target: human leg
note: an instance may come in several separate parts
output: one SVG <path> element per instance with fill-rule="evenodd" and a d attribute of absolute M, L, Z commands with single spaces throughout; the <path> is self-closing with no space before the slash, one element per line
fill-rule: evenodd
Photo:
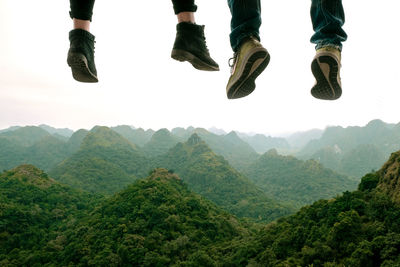
<path fill-rule="evenodd" d="M 312 0 L 310 13 L 313 26 L 315 32 L 311 38 L 311 42 L 316 45 L 316 55 L 313 60 L 311 66 L 312 72 L 316 79 L 316 82 L 311 91 L 311 94 L 318 99 L 329 100 L 334 100 L 340 98 L 342 91 L 341 80 L 340 76 L 341 58 L 342 43 L 347 39 L 347 35 L 342 28 L 345 21 L 345 17 L 342 0 Z"/>
<path fill-rule="evenodd" d="M 172 0 L 174 11 L 177 16 L 178 21 L 176 38 L 174 44 L 171 54 L 172 58 L 179 61 L 189 61 L 196 69 L 210 71 L 218 71 L 220 66 L 211 58 L 206 43 L 204 32 L 204 25 L 197 25 L 195 22 L 195 18 L 194 13 L 197 9 L 194 0 Z"/>
<path fill-rule="evenodd" d="M 261 25 L 261 5 L 260 0 L 228 0 L 228 4 L 232 15 L 230 40 L 231 46 L 234 52 L 233 62 L 231 66 L 231 75 L 226 88 L 228 98 L 232 99 L 244 97 L 253 92 L 255 88 L 255 79 L 259 76 L 269 63 L 270 57 L 268 52 L 260 43 L 259 29 Z"/>
<path fill-rule="evenodd" d="M 73 78 L 78 81 L 83 82 L 98 82 L 97 73 L 94 58 L 94 50 L 95 36 L 90 33 L 90 23 L 92 19 L 93 9 L 95 0 L 70 0 L 70 9 L 71 7 L 70 15 L 73 20 L 73 30 L 69 32 L 70 48 L 68 52 L 67 63 L 71 67 Z"/>

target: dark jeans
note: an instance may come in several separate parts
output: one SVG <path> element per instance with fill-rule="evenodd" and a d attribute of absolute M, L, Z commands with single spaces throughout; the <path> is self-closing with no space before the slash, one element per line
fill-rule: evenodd
<path fill-rule="evenodd" d="M 326 46 L 337 46 L 341 51 L 342 47 L 342 43 L 347 39 L 347 35 L 342 28 L 345 21 L 345 16 L 342 3 L 342 0 L 312 0 L 311 9 L 310 11 L 313 28 L 315 32 L 311 39 L 312 43 L 316 44 L 316 49 Z"/>
<path fill-rule="evenodd" d="M 71 18 L 74 18 L 84 20 L 92 20 L 93 10 L 95 0 L 70 0 L 70 10 L 71 8 L 70 14 Z M 195 5 L 194 0 L 172 0 L 174 10 L 175 14 L 186 11 L 189 12 L 194 12 L 197 10 L 197 6 Z"/>
<path fill-rule="evenodd" d="M 326 46 L 336 46 L 341 50 L 342 46 L 342 42 L 346 40 L 347 36 L 342 27 L 345 21 L 345 18 L 342 4 L 342 0 L 312 0 L 311 9 L 311 17 L 313 28 L 315 32 L 311 39 L 312 43 L 316 44 L 316 49 Z M 251 35 L 260 40 L 259 29 L 261 25 L 261 5 L 260 0 L 228 0 L 228 4 L 232 15 L 230 41 L 233 51 L 237 51 L 243 39 Z M 70 0 L 71 12 L 71 17 L 84 20 L 91 20 L 95 0 Z M 194 0 L 172 0 L 175 14 L 186 11 L 195 12 L 197 8 Z"/>
<path fill-rule="evenodd" d="M 312 0 L 311 9 L 311 18 L 315 32 L 310 41 L 316 45 L 316 49 L 326 46 L 333 46 L 337 47 L 341 50 L 342 46 L 342 42 L 346 40 L 347 36 L 342 27 L 345 21 L 345 18 L 342 4 L 342 0 Z M 260 0 L 228 0 L 228 4 L 232 15 L 230 41 L 233 51 L 237 51 L 243 39 L 251 35 L 259 39 L 259 28 L 261 25 L 261 9 Z"/>
<path fill-rule="evenodd" d="M 228 0 L 228 4 L 232 15 L 231 24 L 231 28 L 230 41 L 232 49 L 236 52 L 244 38 L 248 37 L 251 35 L 259 39 L 260 41 L 259 33 L 259 29 L 261 25 L 261 7 L 260 0 Z"/>

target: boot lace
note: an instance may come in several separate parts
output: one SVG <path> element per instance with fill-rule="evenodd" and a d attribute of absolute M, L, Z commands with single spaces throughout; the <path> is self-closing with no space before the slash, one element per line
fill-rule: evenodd
<path fill-rule="evenodd" d="M 228 60 L 228 64 L 231 69 L 230 68 L 230 73 L 233 74 L 234 68 L 235 65 L 237 60 L 238 54 L 238 52 L 235 52 L 233 56 L 233 57 Z"/>

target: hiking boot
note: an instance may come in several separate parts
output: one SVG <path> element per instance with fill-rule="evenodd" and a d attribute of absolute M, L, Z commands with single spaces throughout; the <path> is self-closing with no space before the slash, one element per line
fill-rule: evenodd
<path fill-rule="evenodd" d="M 172 58 L 179 61 L 187 61 L 191 63 L 193 67 L 200 70 L 209 71 L 219 71 L 219 67 L 217 63 L 210 57 L 209 51 L 207 47 L 204 32 L 204 25 L 199 25 L 191 23 L 186 22 L 182 22 L 177 25 L 177 32 L 176 37 L 171 55 Z"/>
<path fill-rule="evenodd" d="M 234 99 L 244 97 L 252 93 L 255 88 L 255 79 L 264 71 L 270 60 L 270 56 L 268 52 L 255 37 L 250 37 L 245 40 L 234 55 L 232 65 L 230 62 L 231 70 L 231 75 L 226 88 L 228 99 Z"/>
<path fill-rule="evenodd" d="M 69 32 L 70 48 L 68 52 L 67 63 L 71 67 L 73 78 L 78 81 L 83 82 L 91 83 L 98 82 L 97 73 L 94 60 L 94 50 L 95 36 L 89 32 L 81 29 L 75 29 Z"/>
<path fill-rule="evenodd" d="M 311 94 L 316 98 L 324 100 L 334 100 L 339 99 L 342 93 L 340 73 L 341 61 L 341 54 L 340 50 L 335 47 L 328 46 L 319 49 L 316 51 L 316 55 L 313 60 L 311 66 L 312 72 L 317 81 L 311 90 Z"/>

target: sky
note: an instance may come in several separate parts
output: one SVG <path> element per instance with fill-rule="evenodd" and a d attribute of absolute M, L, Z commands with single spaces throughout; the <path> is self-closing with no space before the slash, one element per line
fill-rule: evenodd
<path fill-rule="evenodd" d="M 99 80 L 98 84 L 85 84 L 74 81 L 66 61 L 69 46 L 68 35 L 73 23 L 69 17 L 69 2 L 49 0 L 31 1 L 0 0 L 0 129 L 15 125 L 38 125 L 44 123 L 55 127 L 77 129 L 84 128 L 89 129 L 96 125 L 114 126 L 123 124 L 154 129 L 192 126 L 209 128 L 214 126 L 229 131 L 233 130 L 277 135 L 334 125 L 347 126 L 364 125 L 375 118 L 390 123 L 400 123 L 399 109 L 400 91 L 400 56 L 399 50 L 400 1 L 396 0 L 362 0 L 343 1 L 346 17 L 344 28 L 349 37 L 343 45 L 341 74 L 342 78 L 343 96 L 337 101 L 322 101 L 313 98 L 309 92 L 315 81 L 309 66 L 316 51 L 309 40 L 313 32 L 309 12 L 311 1 L 290 0 L 286 1 L 262 1 L 262 25 L 260 30 L 261 40 L 271 55 L 270 64 L 256 81 L 257 88 L 249 97 L 228 101 L 225 89 L 230 73 L 228 61 L 233 54 L 229 44 L 230 14 L 226 1 L 197 0 L 196 23 L 205 25 L 205 32 L 211 56 L 220 64 L 220 72 L 207 72 L 195 70 L 190 64 L 174 61 L 170 56 L 176 32 L 176 19 L 170 1 L 96 1 L 91 31 L 96 37 L 95 57 Z"/>

